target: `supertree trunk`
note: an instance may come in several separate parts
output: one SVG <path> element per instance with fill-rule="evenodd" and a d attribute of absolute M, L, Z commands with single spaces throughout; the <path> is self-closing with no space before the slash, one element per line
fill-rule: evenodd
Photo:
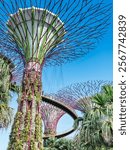
<path fill-rule="evenodd" d="M 47 137 L 55 137 L 57 132 L 56 131 L 58 122 L 60 119 L 65 113 L 64 111 L 53 105 L 49 104 L 45 102 L 42 102 L 41 107 L 41 112 L 42 118 L 44 125 L 44 135 L 45 139 Z"/>
<path fill-rule="evenodd" d="M 57 133 L 56 131 L 58 122 L 60 119 L 65 113 L 59 109 L 58 111 L 58 109 L 57 108 L 57 113 L 55 109 L 51 114 L 49 114 L 48 118 L 43 117 L 44 119 L 43 118 L 44 124 L 44 137 L 55 137 Z M 59 117 L 58 115 L 59 112 Z"/>
<path fill-rule="evenodd" d="M 16 114 L 15 119 L 10 137 L 10 142 L 8 148 L 8 150 L 41 150 L 43 149 L 42 134 L 42 121 L 40 112 L 41 88 L 42 88 L 41 83 L 41 72 L 40 65 L 37 63 L 33 62 L 29 62 L 26 67 L 23 79 L 22 94 L 19 103 L 18 110 Z"/>

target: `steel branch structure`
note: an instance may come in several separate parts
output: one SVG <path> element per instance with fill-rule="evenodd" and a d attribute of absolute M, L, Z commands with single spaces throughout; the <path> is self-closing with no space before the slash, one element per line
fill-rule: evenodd
<path fill-rule="evenodd" d="M 94 81 L 89 81 L 81 83 L 76 83 L 69 86 L 59 91 L 55 94 L 57 98 L 57 100 L 62 100 L 67 101 L 65 102 L 69 104 L 67 105 L 73 105 L 72 108 L 84 112 L 86 108 L 86 106 L 92 107 L 90 106 L 91 104 L 89 100 L 90 100 L 89 98 L 94 95 L 100 92 L 101 92 L 102 86 L 110 84 L 112 84 L 112 82 L 108 81 L 96 80 Z"/>
<path fill-rule="evenodd" d="M 111 12 L 111 4 L 105 4 L 105 1 L 101 0 L 100 2 L 95 3 L 95 0 L 44 0 L 44 2 L 41 0 L 0 0 L 0 30 L 2 35 L 0 38 L 2 43 L 8 50 L 12 49 L 22 55 L 24 61 L 29 61 L 30 59 L 37 58 L 36 55 L 40 55 L 39 60 L 46 65 L 60 65 L 63 63 L 73 60 L 86 54 L 92 49 L 95 48 L 95 44 L 102 38 L 110 22 Z M 29 15 L 32 20 L 33 20 L 32 25 L 36 30 L 29 29 L 29 25 L 25 23 L 23 25 L 19 22 L 25 22 L 25 20 L 29 19 Z M 25 59 L 25 54 L 30 52 L 26 50 L 30 48 L 33 51 L 29 53 L 30 57 Z M 35 19 L 40 21 L 35 24 Z M 8 35 L 8 29 L 12 30 Z M 47 23 L 49 28 L 46 31 Z M 12 19 L 7 23 L 7 22 L 11 17 Z M 40 31 L 45 29 L 44 33 Z M 17 33 L 14 37 L 15 30 Z M 6 22 L 8 26 L 5 26 Z M 42 25 L 45 28 L 41 28 Z M 62 21 L 60 24 L 60 19 Z M 53 40 L 56 38 L 58 40 Z M 19 30 L 19 26 L 21 27 Z M 40 48 L 42 49 L 40 52 Z"/>
<path fill-rule="evenodd" d="M 22 58 L 24 66 L 22 80 L 22 93 L 19 105 L 14 124 L 12 128 L 8 150 L 16 149 L 23 150 L 29 150 L 33 149 L 42 150 L 42 137 L 41 133 L 42 127 L 42 123 L 40 111 L 41 97 L 42 86 L 41 79 L 42 69 L 43 65 L 60 65 L 63 63 L 73 60 L 86 54 L 95 47 L 96 43 L 101 39 L 109 24 L 110 19 L 111 15 L 111 4 L 105 4 L 103 1 L 97 2 L 93 0 L 44 0 L 44 2 L 41 0 L 0 0 L 0 48 L 2 54 L 9 53 L 14 53 L 14 56 L 19 55 L 18 58 Z"/>

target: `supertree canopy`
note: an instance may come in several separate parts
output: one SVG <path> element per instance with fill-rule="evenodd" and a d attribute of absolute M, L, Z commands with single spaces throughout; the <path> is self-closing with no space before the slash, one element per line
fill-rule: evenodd
<path fill-rule="evenodd" d="M 109 19 L 111 15 L 111 4 L 106 4 L 103 0 L 96 2 L 96 0 L 44 0 L 44 2 L 41 0 L 1 0 L 0 5 L 0 28 L 2 36 L 1 37 L 3 45 L 10 49 L 18 50 L 21 55 L 25 58 L 24 61 L 30 61 L 36 59 L 40 63 L 45 62 L 43 63 L 47 65 L 51 64 L 55 65 L 59 65 L 64 62 L 72 60 L 78 57 L 82 56 L 95 47 L 96 42 L 100 40 L 104 34 L 109 24 Z M 4 25 L 7 24 L 7 26 Z"/>
<path fill-rule="evenodd" d="M 41 150 L 42 148 L 42 121 L 40 111 L 41 92 L 42 88 L 41 81 L 41 69 L 43 65 L 59 65 L 68 61 L 73 60 L 85 54 L 89 51 L 94 48 L 96 43 L 103 35 L 106 30 L 106 28 L 109 24 L 109 20 L 111 13 L 111 4 L 105 4 L 102 0 L 99 2 L 92 0 L 44 0 L 44 2 L 41 0 L 0 0 L 0 49 L 5 48 L 1 51 L 3 55 L 6 51 L 13 52 L 15 54 L 19 54 L 23 61 L 24 67 L 24 71 L 22 81 L 22 93 L 12 130 L 8 149 L 11 150 L 15 149 L 24 150 L 34 149 Z"/>
<path fill-rule="evenodd" d="M 109 81 L 96 80 L 94 81 L 90 81 L 79 83 L 71 84 L 71 85 L 64 88 L 60 90 L 55 94 L 57 98 L 57 100 L 58 100 L 62 101 L 60 100 L 67 101 L 65 102 L 69 104 L 67 105 L 71 105 L 73 104 L 72 108 L 83 112 L 84 112 L 86 108 L 89 109 L 91 109 L 91 103 L 90 101 L 91 97 L 98 93 L 100 93 L 102 89 L 102 86 L 106 85 L 110 85 L 113 83 Z"/>
<path fill-rule="evenodd" d="M 64 25 L 60 20 L 57 15 L 56 15 L 45 9 L 41 9 L 34 7 L 30 7 L 32 8 L 19 9 L 18 12 L 12 15 L 10 15 L 10 18 L 7 24 L 8 28 L 9 28 L 9 32 L 12 37 L 17 44 L 19 48 L 23 49 L 23 53 L 25 57 L 26 62 L 32 61 L 30 62 L 35 62 L 42 64 L 44 57 L 44 56 L 47 52 L 48 51 L 53 48 L 59 43 L 60 43 L 62 38 L 65 33 L 65 31 L 63 27 Z"/>

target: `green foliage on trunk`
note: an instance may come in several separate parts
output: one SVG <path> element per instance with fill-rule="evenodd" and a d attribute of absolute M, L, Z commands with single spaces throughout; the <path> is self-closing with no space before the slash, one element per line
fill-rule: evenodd
<path fill-rule="evenodd" d="M 8 150 L 15 150 L 16 147 L 19 147 L 19 150 L 29 150 L 27 149 L 34 150 L 41 150 L 43 149 L 42 130 L 42 120 L 40 112 L 40 104 L 41 96 L 39 98 L 39 95 L 41 95 L 41 74 L 40 73 L 33 70 L 30 70 L 26 72 L 24 76 L 22 88 L 21 95 L 19 98 L 19 104 L 18 108 L 12 129 L 12 131 L 10 137 L 10 141 L 8 146 Z"/>

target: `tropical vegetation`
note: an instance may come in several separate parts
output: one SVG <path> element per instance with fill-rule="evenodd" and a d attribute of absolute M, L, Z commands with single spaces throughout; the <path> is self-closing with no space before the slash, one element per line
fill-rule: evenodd
<path fill-rule="evenodd" d="M 84 112 L 83 120 L 80 127 L 79 132 L 76 137 L 75 140 L 78 147 L 79 145 L 80 149 L 81 150 L 107 150 L 112 149 L 113 143 L 113 136 L 112 117 L 113 111 L 112 107 L 113 99 L 113 89 L 111 85 L 106 85 L 102 87 L 101 93 L 97 93 L 97 94 L 91 97 L 86 99 L 86 108 L 88 108 L 90 109 L 86 109 L 85 114 Z M 85 107 L 85 104 L 81 103 L 82 106 Z"/>
<path fill-rule="evenodd" d="M 112 107 L 113 101 L 113 89 L 112 85 L 105 85 L 104 87 L 103 85 L 101 92 L 94 95 L 93 96 L 84 98 L 84 101 L 83 99 L 78 103 L 85 109 L 82 120 L 81 118 L 77 119 L 75 125 L 78 125 L 78 120 L 80 121 L 80 124 L 77 135 L 75 136 L 73 140 L 65 139 L 56 139 L 52 138 L 47 140 L 45 144 L 46 146 L 45 150 L 112 150 L 113 144 L 113 136 L 112 117 L 113 111 Z"/>
<path fill-rule="evenodd" d="M 11 82 L 10 81 L 11 78 L 10 67 L 9 61 L 5 59 L 1 56 L 0 59 L 0 128 L 7 128 L 10 124 L 12 120 L 13 109 L 9 106 L 9 102 L 11 98 L 10 89 Z"/>

